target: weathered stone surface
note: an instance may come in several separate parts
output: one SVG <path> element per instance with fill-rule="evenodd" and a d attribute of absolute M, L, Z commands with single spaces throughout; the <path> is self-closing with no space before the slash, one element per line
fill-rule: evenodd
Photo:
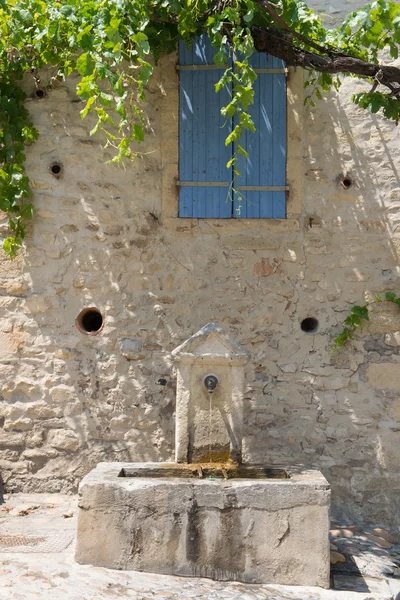
<path fill-rule="evenodd" d="M 11 421 L 6 419 L 4 426 L 4 431 L 24 431 L 29 430 L 33 428 L 33 420 L 29 418 L 22 418 L 22 417 Z"/>
<path fill-rule="evenodd" d="M 376 535 L 370 534 L 365 534 L 365 538 L 373 542 L 379 546 L 383 548 L 387 548 L 387 549 L 392 547 L 392 544 L 382 537 Z"/>
<path fill-rule="evenodd" d="M 387 531 L 381 528 L 373 528 L 372 533 L 392 544 L 398 544 L 400 540 L 399 536 L 398 535 L 394 535 Z"/>
<path fill-rule="evenodd" d="M 375 363 L 368 366 L 367 373 L 368 381 L 373 388 L 380 389 L 389 389 L 400 390 L 400 369 L 398 364 L 394 363 Z"/>
<path fill-rule="evenodd" d="M 13 433 L 0 430 L 0 449 L 24 447 L 25 443 L 26 438 L 24 433 Z"/>
<path fill-rule="evenodd" d="M 346 561 L 346 559 L 344 555 L 338 552 L 333 550 L 333 552 L 331 549 L 330 556 L 330 564 L 334 565 L 338 563 L 345 563 Z"/>
<path fill-rule="evenodd" d="M 120 342 L 120 354 L 129 360 L 138 360 L 145 357 L 145 355 L 142 351 L 143 344 L 141 340 L 136 338 L 123 338 Z"/>
<path fill-rule="evenodd" d="M 363 82 L 347 78 L 337 94 L 328 95 L 312 109 L 304 108 L 303 72 L 290 72 L 288 79 L 288 199 L 286 220 L 250 219 L 177 219 L 178 91 L 175 55 L 163 58 L 151 84 L 147 112 L 149 130 L 141 147 L 144 157 L 122 172 L 105 163 L 112 156 L 101 148 L 101 141 L 88 135 L 94 124 L 81 118 L 74 87 L 80 79 L 74 75 L 50 89 L 43 103 L 28 99 L 26 105 L 40 134 L 39 140 L 27 148 L 27 174 L 33 181 L 35 214 L 24 249 L 16 261 L 0 258 L 0 430 L 10 437 L 9 451 L 21 450 L 17 460 L 7 460 L 7 489 L 74 490 L 80 477 L 101 460 L 171 460 L 174 454 L 175 375 L 169 352 L 211 320 L 217 322 L 252 354 L 245 371 L 246 394 L 243 416 L 243 457 L 247 462 L 304 463 L 323 470 L 332 485 L 334 506 L 355 517 L 363 516 L 370 522 L 395 525 L 400 511 L 400 494 L 392 483 L 400 472 L 400 453 L 396 451 L 400 416 L 399 393 L 393 388 L 371 386 L 365 371 L 372 361 L 397 364 L 399 347 L 392 345 L 400 328 L 400 310 L 392 303 L 371 304 L 371 321 L 357 332 L 355 342 L 335 353 L 328 349 L 351 308 L 390 290 L 399 292 L 400 236 L 399 186 L 393 173 L 400 172 L 400 153 L 397 128 L 377 114 L 371 127 L 371 116 L 350 103 L 351 94 L 366 90 Z M 50 448 L 46 432 L 58 428 L 72 428 L 80 434 L 75 463 L 66 452 L 50 475 L 37 458 L 35 473 L 22 449 L 41 446 Z M 90 339 L 77 331 L 74 322 L 81 309 L 96 304 L 106 321 L 101 334 Z M 327 18 L 334 27 L 345 13 L 364 4 L 366 0 L 310 0 Z M 37 404 L 61 407 L 63 417 L 26 416 L 22 406 Z M 125 338 L 143 341 L 130 360 L 120 354 L 120 340 Z M 314 315 L 320 322 L 319 334 L 308 336 L 300 330 L 300 321 Z M 64 177 L 56 182 L 47 169 L 54 159 L 64 163 Z M 339 180 L 346 170 L 355 184 L 344 191 Z M 25 445 L 14 447 L 13 434 L 26 434 Z M 29 98 L 35 84 L 30 76 L 22 84 Z M 28 418 L 28 429 L 14 429 L 13 421 Z M 332 369 L 330 376 L 306 373 L 302 366 L 320 371 Z M 381 339 L 373 354 L 367 344 L 377 336 Z M 168 386 L 156 384 L 160 378 L 168 379 Z M 18 404 L 19 414 L 6 414 Z M 260 373 L 268 379 L 261 388 Z M 352 364 L 352 376 L 343 374 Z M 44 86 L 49 74 L 42 73 Z"/>
<path fill-rule="evenodd" d="M 396 332 L 386 334 L 385 337 L 385 344 L 391 347 L 396 347 L 400 346 L 400 331 L 396 331 Z"/>
<path fill-rule="evenodd" d="M 291 479 L 213 481 L 209 480 L 150 477 L 117 477 L 122 469 L 160 469 L 160 463 L 102 463 L 84 478 L 80 486 L 78 532 L 76 558 L 78 562 L 113 568 L 207 577 L 223 580 L 238 580 L 253 583 L 277 583 L 329 587 L 329 542 L 328 538 L 330 497 L 329 486 L 321 474 L 315 471 L 289 470 Z"/>
<path fill-rule="evenodd" d="M 50 430 L 48 436 L 47 440 L 50 445 L 57 449 L 61 450 L 74 451 L 78 449 L 80 444 L 79 439 L 75 432 L 68 430 L 63 430 Z"/>

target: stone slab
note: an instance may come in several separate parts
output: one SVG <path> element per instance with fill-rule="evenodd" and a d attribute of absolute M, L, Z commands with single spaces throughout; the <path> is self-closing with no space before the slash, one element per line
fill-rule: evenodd
<path fill-rule="evenodd" d="M 198 479 L 135 477 L 118 477 L 122 469 L 160 469 L 160 463 L 101 463 L 84 478 L 79 488 L 79 510 L 76 560 L 80 563 L 112 568 L 247 582 L 329 587 L 329 530 L 330 486 L 320 472 L 286 468 L 290 479 L 225 480 L 221 481 Z M 163 464 L 169 467 L 176 467 L 175 463 Z"/>

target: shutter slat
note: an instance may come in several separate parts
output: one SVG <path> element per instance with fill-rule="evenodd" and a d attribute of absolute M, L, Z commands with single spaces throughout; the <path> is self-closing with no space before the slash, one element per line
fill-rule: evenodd
<path fill-rule="evenodd" d="M 189 176 L 189 180 L 198 181 L 205 181 L 206 142 L 205 131 L 205 96 L 204 92 L 205 80 L 205 72 L 191 73 L 193 85 L 194 118 L 193 127 L 193 166 L 191 175 Z M 193 191 L 193 217 L 205 214 L 205 203 L 206 193 L 204 188 L 200 187 Z"/>
<path fill-rule="evenodd" d="M 193 79 L 188 71 L 180 74 L 180 143 L 179 160 L 180 178 L 186 179 L 191 176 L 193 169 L 193 130 L 194 118 L 193 95 L 192 85 Z M 192 217 L 193 213 L 193 187 L 180 188 L 179 201 L 179 217 Z"/>
<path fill-rule="evenodd" d="M 184 184 L 179 191 L 179 216 L 198 218 L 232 218 L 232 203 L 230 199 L 230 188 L 225 186 L 190 186 L 190 182 L 226 182 L 231 176 L 225 165 L 231 159 L 232 147 L 225 147 L 225 138 L 231 131 L 231 123 L 226 123 L 219 110 L 229 102 L 229 89 L 223 89 L 216 95 L 215 86 L 223 72 L 223 68 L 190 70 L 190 65 L 213 65 L 215 50 L 206 36 L 199 36 L 188 51 L 181 41 L 179 51 L 179 63 L 187 68 L 180 71 L 180 141 L 179 178 Z M 190 103 L 191 109 L 187 110 Z"/>
<path fill-rule="evenodd" d="M 255 101 L 248 109 L 257 130 L 255 134 L 247 130 L 240 142 L 249 154 L 249 158 L 240 157 L 238 161 L 238 169 L 242 174 L 235 178 L 234 186 L 236 191 L 242 186 L 286 186 L 286 73 L 266 73 L 260 72 L 254 85 Z M 286 191 L 252 191 L 244 190 L 235 193 L 234 202 L 234 216 L 241 218 L 285 218 Z M 284 61 L 263 53 L 255 53 L 250 60 L 251 67 L 258 69 L 281 69 L 285 67 Z"/>
<path fill-rule="evenodd" d="M 273 155 L 274 151 L 272 143 L 274 122 L 273 103 L 273 81 L 277 74 L 259 74 L 260 86 L 260 113 L 262 124 L 260 132 L 261 141 L 260 148 L 260 152 L 264 158 L 263 161 L 263 169 L 260 174 L 260 185 L 274 185 L 273 180 Z M 273 218 L 273 197 L 276 192 L 268 191 L 260 192 L 259 200 L 260 204 L 260 218 Z"/>
<path fill-rule="evenodd" d="M 272 181 L 273 185 L 285 185 L 286 181 L 286 76 L 283 74 L 277 74 L 273 76 L 273 114 L 274 118 L 273 133 L 273 158 Z M 273 192 L 273 218 L 285 218 L 286 214 L 286 192 Z"/>
<path fill-rule="evenodd" d="M 219 134 L 219 116 L 217 111 L 206 111 L 208 143 L 209 143 L 211 149 L 216 149 L 220 146 Z M 207 207 L 207 216 L 210 218 L 219 218 L 219 208 L 220 197 L 222 197 L 225 190 L 217 190 L 215 188 L 210 188 L 209 193 Z M 210 181 L 221 181 L 221 175 L 219 167 L 219 161 L 210 156 L 207 165 L 207 173 Z M 211 77 L 210 85 L 207 87 L 206 94 L 206 105 L 210 106 L 218 100 L 215 93 L 215 89 L 211 82 L 213 77 Z"/>

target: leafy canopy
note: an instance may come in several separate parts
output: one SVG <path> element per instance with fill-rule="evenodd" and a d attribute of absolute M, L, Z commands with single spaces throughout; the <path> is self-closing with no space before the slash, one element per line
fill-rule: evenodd
<path fill-rule="evenodd" d="M 319 16 L 301 0 L 278 0 L 273 4 L 265 0 L 100 0 L 0 0 L 0 209 L 8 213 L 11 235 L 4 243 L 5 252 L 14 257 L 25 235 L 26 223 L 33 215 L 28 177 L 24 173 L 24 145 L 35 141 L 38 135 L 32 124 L 24 104 L 25 95 L 17 85 L 25 73 L 30 73 L 36 86 L 40 88 L 40 70 L 46 66 L 54 69 L 53 82 L 66 78 L 76 69 L 81 76 L 76 92 L 82 101 L 82 119 L 91 113 L 97 118 L 92 134 L 102 131 L 113 151 L 112 163 L 136 157 L 144 137 L 144 118 L 142 106 L 145 99 L 145 88 L 161 55 L 175 50 L 179 38 L 190 44 L 196 34 L 207 33 L 215 49 L 215 62 L 225 64 L 229 53 L 235 56 L 235 71 L 227 67 L 215 91 L 230 81 L 233 85 L 232 101 L 221 111 L 226 115 L 238 117 L 237 126 L 227 139 L 227 143 L 239 140 L 244 129 L 254 130 L 254 124 L 246 110 L 253 101 L 253 84 L 257 76 L 247 61 L 255 50 L 255 32 L 275 30 L 286 36 L 298 57 L 308 52 L 317 57 L 346 55 L 377 65 L 379 51 L 387 51 L 392 58 L 397 58 L 400 39 L 400 4 L 377 0 L 358 11 L 350 13 L 338 28 L 325 29 Z M 354 102 L 372 112 L 382 110 L 384 115 L 396 121 L 400 116 L 397 86 L 400 78 L 386 84 L 386 74 L 379 79 L 379 71 L 373 81 L 373 90 L 353 96 Z M 308 68 L 312 72 L 307 84 L 314 88 L 306 100 L 312 103 L 333 86 L 337 87 L 341 84 L 335 72 L 321 72 L 322 66 L 313 73 L 313 64 L 309 61 Z M 382 92 L 381 79 L 389 88 L 389 93 Z M 238 143 L 236 151 L 245 153 Z"/>

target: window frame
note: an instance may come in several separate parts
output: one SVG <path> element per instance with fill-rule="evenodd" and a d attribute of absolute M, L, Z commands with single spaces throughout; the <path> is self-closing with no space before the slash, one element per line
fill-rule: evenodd
<path fill-rule="evenodd" d="M 160 133 L 159 138 L 159 146 L 161 170 L 161 209 L 160 218 L 164 228 L 172 233 L 183 235 L 197 235 L 204 231 L 200 223 L 205 223 L 210 227 L 207 231 L 218 231 L 229 245 L 234 242 L 236 248 L 261 248 L 268 244 L 263 232 L 271 234 L 280 233 L 296 233 L 303 227 L 305 166 L 303 158 L 304 92 L 304 71 L 289 66 L 287 80 L 287 147 L 286 180 L 289 190 L 286 194 L 286 219 L 245 219 L 183 218 L 178 216 L 179 210 L 179 142 L 179 87 L 178 52 L 161 57 L 155 76 L 160 93 L 158 120 Z M 248 241 L 246 231 L 251 232 L 252 242 Z M 241 242 L 237 236 L 240 231 Z M 261 234 L 261 240 L 255 240 Z"/>

